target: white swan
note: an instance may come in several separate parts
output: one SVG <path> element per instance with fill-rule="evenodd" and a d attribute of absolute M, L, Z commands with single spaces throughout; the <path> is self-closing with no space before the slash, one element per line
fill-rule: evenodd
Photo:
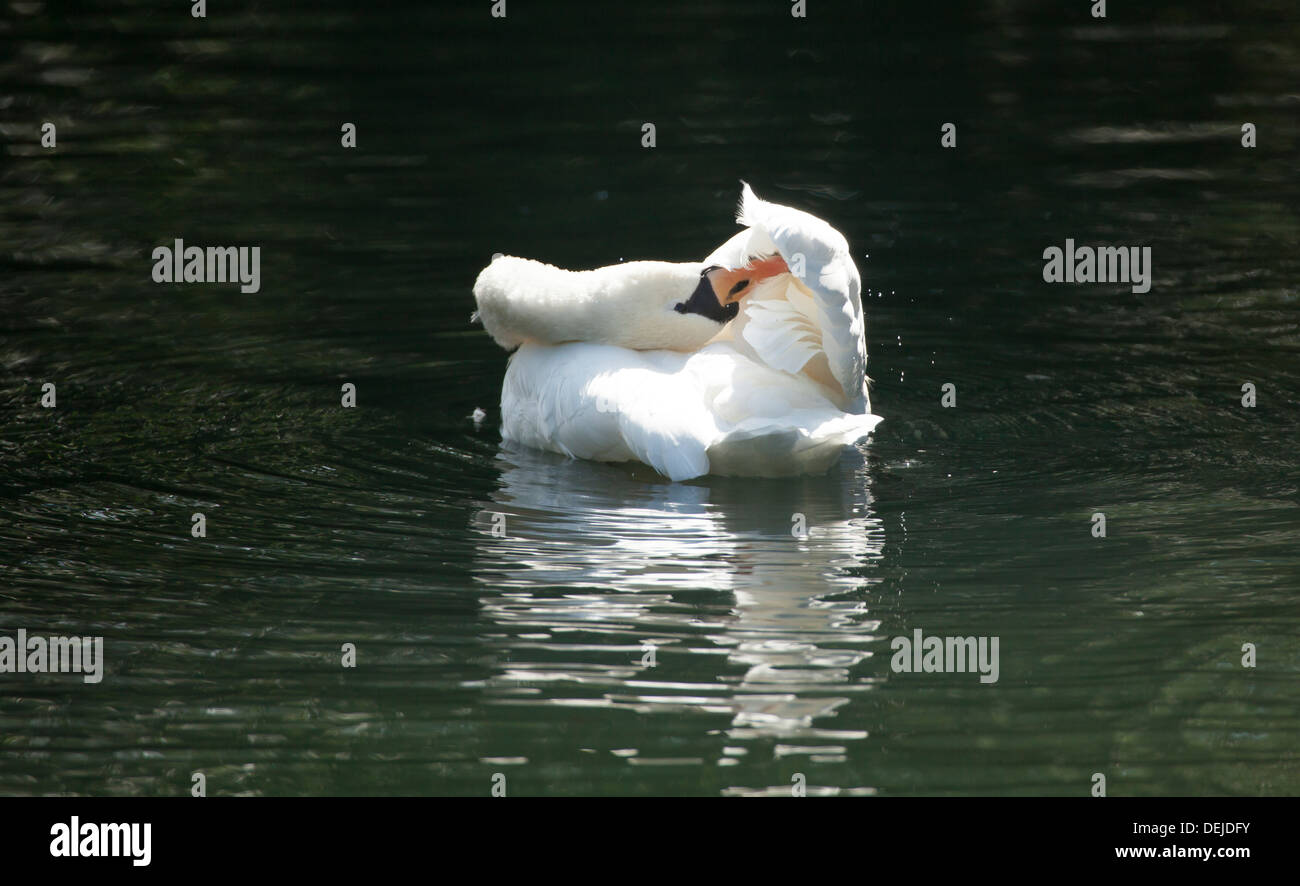
<path fill-rule="evenodd" d="M 526 259 L 500 256 L 481 272 L 474 286 L 479 318 L 498 345 L 513 350 L 501 392 L 503 439 L 577 458 L 605 461 L 640 460 L 674 481 L 706 475 L 783 476 L 826 471 L 845 447 L 868 435 L 881 418 L 870 413 L 859 275 L 843 236 L 824 221 L 803 211 L 763 201 L 744 182 L 737 221 L 746 227 L 699 263 L 633 262 L 576 273 Z"/>

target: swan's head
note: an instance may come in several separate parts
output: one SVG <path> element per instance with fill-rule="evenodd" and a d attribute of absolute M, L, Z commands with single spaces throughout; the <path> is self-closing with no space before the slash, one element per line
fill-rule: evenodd
<path fill-rule="evenodd" d="M 688 301 L 675 305 L 675 310 L 681 313 L 696 313 L 720 323 L 729 321 L 738 315 L 740 300 L 753 291 L 756 285 L 766 279 L 789 270 L 783 258 L 779 254 L 771 257 L 754 259 L 742 267 L 730 269 L 713 264 L 702 271 L 698 285 Z"/>

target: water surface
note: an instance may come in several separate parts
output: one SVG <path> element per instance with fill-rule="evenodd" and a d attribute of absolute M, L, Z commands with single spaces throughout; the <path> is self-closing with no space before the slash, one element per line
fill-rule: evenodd
<path fill-rule="evenodd" d="M 1299 22 L 1287 4 L 1115 9 L 1107 22 L 1014 2 L 961 10 L 901 4 L 816 4 L 805 22 L 760 9 L 512 5 L 504 23 L 475 3 L 364 12 L 345 5 L 224 9 L 199 23 L 179 4 L 33 4 L 13 4 L 0 36 L 13 49 L 0 77 L 0 631 L 104 636 L 107 673 L 94 687 L 68 675 L 3 675 L 0 685 L 0 794 L 181 795 L 201 770 L 212 794 L 486 794 L 502 772 L 510 794 L 787 794 L 800 774 L 813 794 L 1087 794 L 1100 771 L 1111 794 L 1294 794 L 1300 791 L 1298 354 L 1296 118 Z M 848 236 L 864 278 L 873 404 L 886 421 L 825 476 L 786 481 L 702 480 L 673 485 L 644 468 L 578 462 L 500 445 L 497 404 L 506 357 L 470 319 L 473 276 L 498 251 L 584 268 L 633 259 L 697 260 L 729 237 L 740 177 L 766 198 L 820 214 Z M 151 249 L 180 237 L 193 244 L 261 245 L 262 289 L 151 283 Z M 1045 285 L 1041 253 L 1065 240 L 1152 246 L 1154 287 Z M 889 641 L 920 628 L 927 634 L 999 637 L 1000 676 L 894 673 Z M 958 123 L 958 148 L 938 148 L 942 122 Z M 57 149 L 39 147 L 43 120 L 57 123 Z M 1257 124 L 1259 148 L 1240 147 L 1241 122 Z M 358 149 L 339 147 L 342 122 L 357 124 Z M 39 407 L 43 382 L 57 383 L 57 408 Z M 340 408 L 343 383 L 357 385 L 358 408 Z M 358 667 L 341 668 L 341 644 L 356 644 Z M 206 514 L 208 537 L 190 537 L 192 513 Z M 942 384 L 957 385 L 957 408 L 940 407 Z M 1259 667 L 1241 667 L 1242 644 L 1256 644 Z M 657 123 L 657 147 L 640 146 L 645 121 Z M 1257 385 L 1258 407 L 1241 407 L 1243 383 Z M 1106 514 L 1106 538 L 1092 537 L 1093 513 Z"/>

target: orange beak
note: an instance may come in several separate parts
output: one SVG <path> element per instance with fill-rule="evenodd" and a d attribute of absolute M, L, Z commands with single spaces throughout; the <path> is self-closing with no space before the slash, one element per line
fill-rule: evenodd
<path fill-rule="evenodd" d="M 783 258 L 779 254 L 770 258 L 752 262 L 744 267 L 732 270 L 716 268 L 705 273 L 720 305 L 725 306 L 733 302 L 737 302 L 752 291 L 756 284 L 769 277 L 788 272 L 788 268 Z"/>

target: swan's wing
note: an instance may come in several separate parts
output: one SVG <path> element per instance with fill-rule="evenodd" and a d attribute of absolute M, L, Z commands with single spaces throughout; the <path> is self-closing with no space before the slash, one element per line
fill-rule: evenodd
<path fill-rule="evenodd" d="M 735 235 L 706 258 L 704 263 L 736 268 L 758 256 L 779 252 L 792 272 L 811 295 L 816 307 L 815 319 L 831 373 L 844 391 L 849 412 L 861 413 L 869 410 L 865 381 L 866 357 L 860 276 L 850 254 L 846 238 L 825 221 L 800 210 L 762 200 L 744 183 L 737 221 L 749 228 Z M 787 362 L 795 339 L 802 338 L 804 329 L 792 329 L 786 336 L 779 335 L 775 314 L 760 319 L 752 310 L 750 326 L 757 321 L 760 328 L 745 337 L 765 361 Z M 799 321 L 793 313 L 785 319 Z M 808 318 L 804 311 L 794 312 Z"/>
<path fill-rule="evenodd" d="M 553 347 L 524 344 L 511 359 L 502 388 L 503 439 L 580 458 L 608 461 L 639 460 L 675 481 L 709 474 L 708 447 L 718 435 L 717 423 L 705 408 L 694 380 L 680 371 L 688 356 L 673 352 L 638 352 L 606 345 L 575 343 Z"/>
<path fill-rule="evenodd" d="M 826 397 L 824 388 L 805 375 L 788 372 L 743 355 L 732 342 L 716 342 L 689 358 L 685 370 L 696 378 L 695 386 L 715 417 L 720 433 L 707 450 L 713 474 L 751 476 L 782 476 L 822 472 L 841 456 L 843 448 L 870 434 L 881 418 L 870 414 L 846 414 Z"/>
<path fill-rule="evenodd" d="M 798 373 L 823 350 L 824 337 L 820 327 L 818 309 L 812 300 L 791 283 L 777 283 L 780 291 L 764 297 L 754 296 L 748 300 L 743 324 L 739 324 L 740 335 L 769 366 L 793 374 Z"/>

